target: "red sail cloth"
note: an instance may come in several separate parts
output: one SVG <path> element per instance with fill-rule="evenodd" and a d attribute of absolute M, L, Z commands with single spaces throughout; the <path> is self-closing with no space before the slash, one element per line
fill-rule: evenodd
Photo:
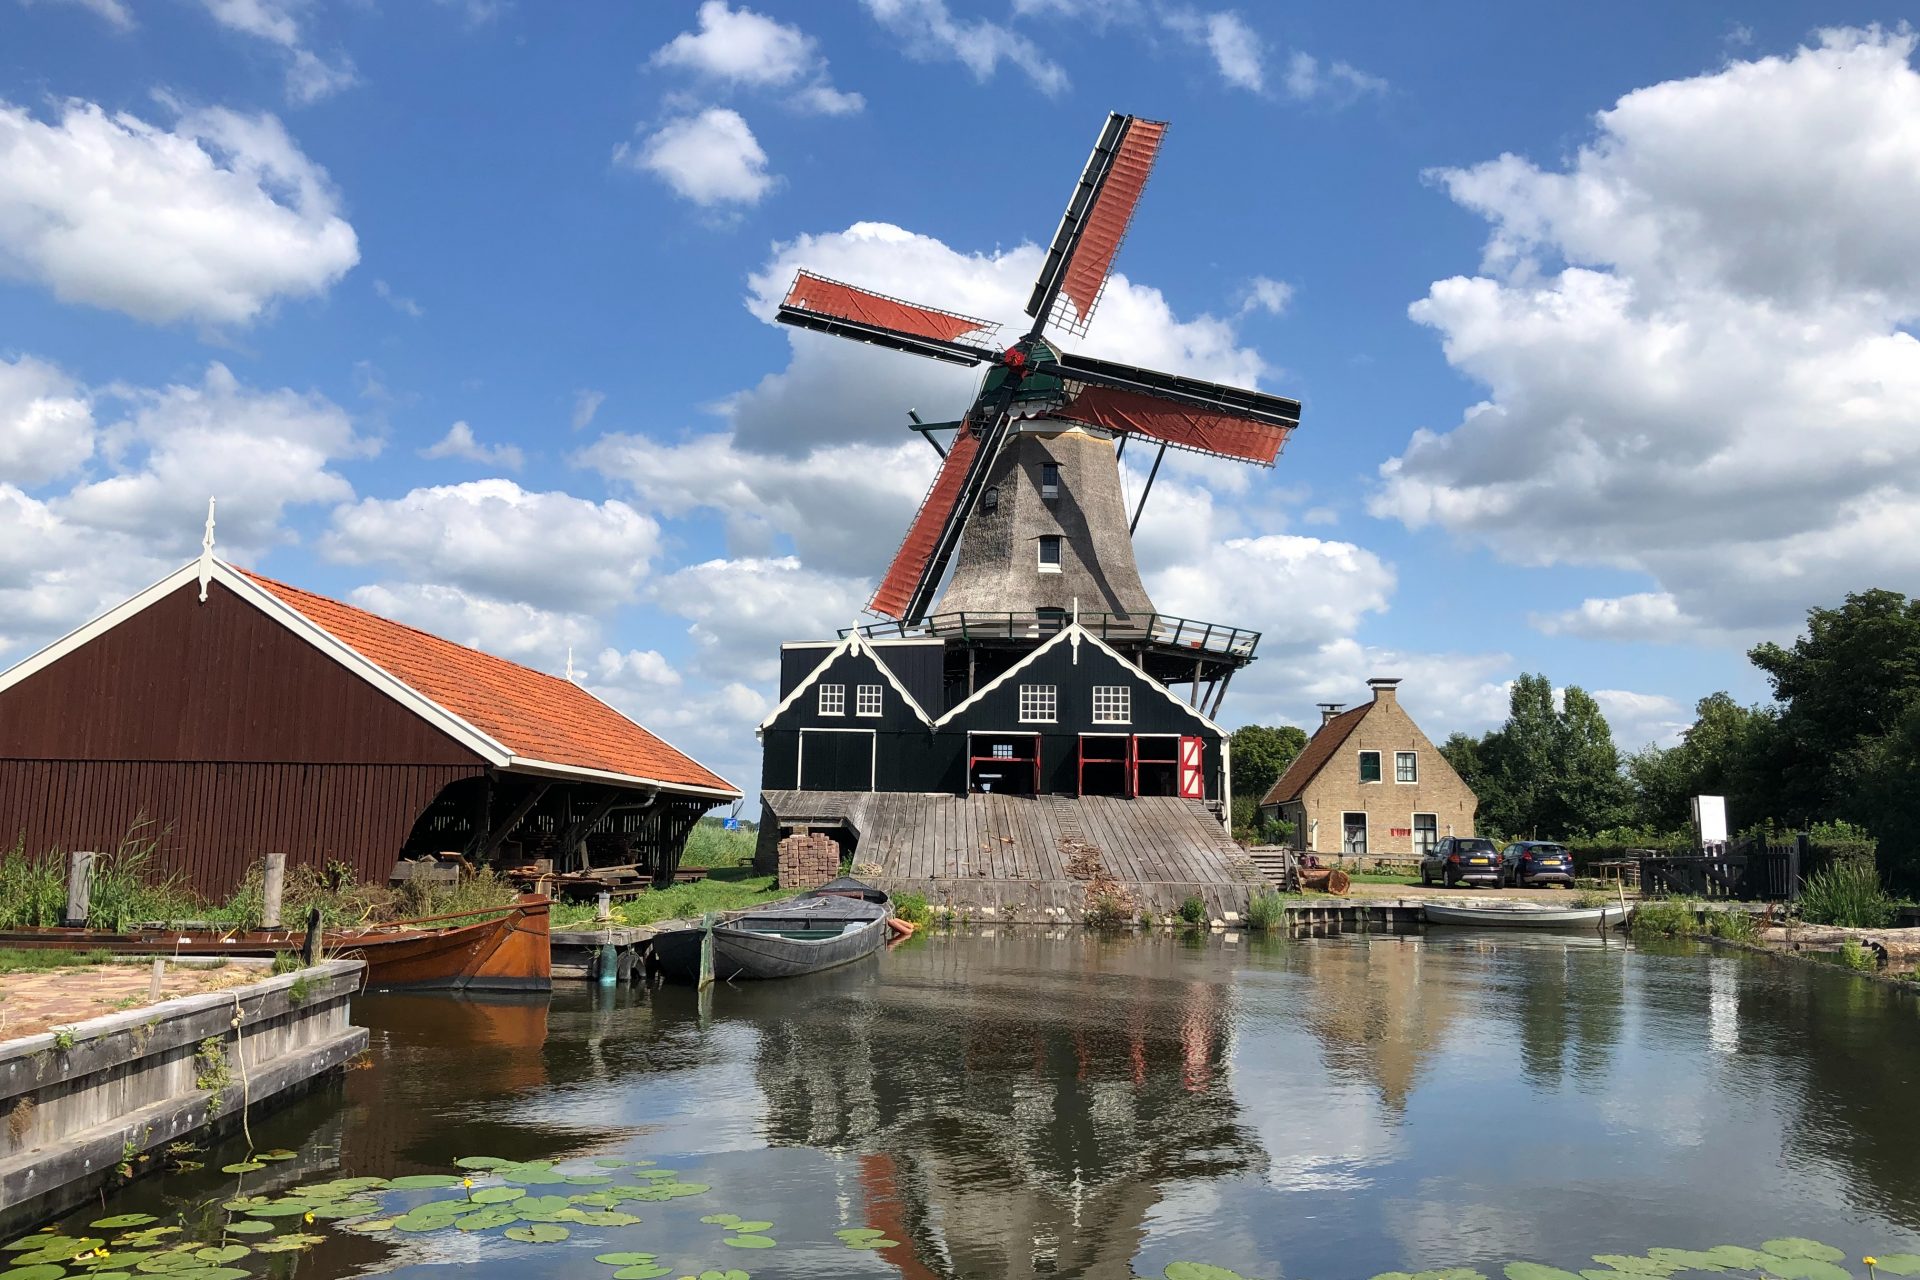
<path fill-rule="evenodd" d="M 1267 465 L 1273 464 L 1291 429 L 1224 412 L 1188 406 L 1150 395 L 1087 384 L 1053 414 L 1113 431 L 1139 434 L 1178 446 L 1216 455 Z"/>
<path fill-rule="evenodd" d="M 936 309 L 912 305 L 801 271 L 785 300 L 784 304 L 844 319 L 928 338 L 952 341 L 971 333 L 990 334 L 995 326 L 986 321 Z"/>
<path fill-rule="evenodd" d="M 1082 322 L 1090 315 L 1151 171 L 1167 127 L 1164 122 L 1132 119 L 1105 181 L 1084 218 L 1083 229 L 1062 283 L 1062 292 L 1072 301 Z"/>
<path fill-rule="evenodd" d="M 978 448 L 978 439 L 964 428 L 956 434 L 936 478 L 868 607 L 869 611 L 903 621 L 961 491 L 966 475 Z"/>

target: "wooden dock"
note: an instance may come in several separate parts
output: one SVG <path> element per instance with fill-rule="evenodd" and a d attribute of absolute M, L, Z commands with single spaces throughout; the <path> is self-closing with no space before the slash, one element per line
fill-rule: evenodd
<path fill-rule="evenodd" d="M 854 873 L 894 893 L 922 893 L 936 909 L 947 905 L 983 918 L 1044 920 L 1079 919 L 1095 882 L 1118 885 L 1144 909 L 1165 915 L 1191 895 L 1203 898 L 1213 918 L 1233 923 L 1244 914 L 1249 894 L 1264 883 L 1259 869 L 1231 839 L 1204 802 L 1167 797 L 1136 798 L 797 791 L 767 791 L 763 796 L 777 824 L 838 831 L 853 844 Z"/>

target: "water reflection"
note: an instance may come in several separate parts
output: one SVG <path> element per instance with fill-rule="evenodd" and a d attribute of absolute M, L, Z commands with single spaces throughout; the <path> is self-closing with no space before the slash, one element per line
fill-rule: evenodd
<path fill-rule="evenodd" d="M 619 1242 L 721 1266 L 696 1216 L 719 1208 L 777 1220 L 782 1247 L 751 1258 L 753 1275 L 1150 1276 L 1178 1257 L 1211 1261 L 1256 1276 L 1366 1277 L 1378 1272 L 1534 1258 L 1577 1269 L 1590 1254 L 1806 1235 L 1858 1251 L 1920 1248 L 1920 1112 L 1911 1106 L 1920 1035 L 1914 997 L 1839 974 L 1684 946 L 1628 947 L 1613 939 L 1454 932 L 1289 943 L 1051 934 L 925 938 L 871 963 L 801 982 L 720 989 L 706 1013 L 688 990 L 563 989 L 548 1003 L 386 996 L 358 1001 L 355 1014 L 374 1032 L 374 1066 L 254 1127 L 259 1145 L 299 1148 L 302 1161 L 249 1176 L 248 1192 L 336 1169 L 387 1176 L 436 1171 L 474 1152 L 523 1159 L 616 1154 L 663 1159 L 716 1188 L 708 1205 L 648 1206 L 645 1243 Z M 580 1274 L 569 1248 L 513 1250 L 497 1238 L 430 1236 L 392 1243 L 336 1232 L 299 1263 L 304 1278 L 465 1265 L 491 1280 Z M 235 1180 L 203 1172 L 140 1183 L 115 1201 L 118 1210 L 215 1201 L 233 1193 Z M 901 1243 L 876 1255 L 849 1252 L 831 1238 L 835 1228 L 871 1225 Z"/>

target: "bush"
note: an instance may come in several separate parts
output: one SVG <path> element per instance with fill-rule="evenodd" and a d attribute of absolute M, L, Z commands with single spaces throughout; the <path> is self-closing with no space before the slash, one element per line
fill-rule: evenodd
<path fill-rule="evenodd" d="M 1837 954 L 1840 965 L 1850 970 L 1863 972 L 1872 970 L 1877 966 L 1873 953 L 1852 938 L 1846 938 L 1842 942 Z"/>
<path fill-rule="evenodd" d="M 1843 821 L 1817 824 L 1810 828 L 1809 865 L 1803 869 L 1803 874 L 1810 875 L 1830 867 L 1846 864 L 1856 864 L 1871 868 L 1876 866 L 1878 841 L 1863 828 Z"/>
<path fill-rule="evenodd" d="M 1196 926 L 1206 923 L 1208 919 L 1208 911 L 1204 901 L 1198 894 L 1190 895 L 1182 902 L 1178 913 L 1181 920 L 1187 924 Z"/>
<path fill-rule="evenodd" d="M 1280 927 L 1284 920 L 1284 902 L 1280 895 L 1269 890 L 1258 890 L 1250 897 L 1246 915 L 1246 924 L 1251 931 L 1268 932 Z"/>
<path fill-rule="evenodd" d="M 1800 916 L 1809 923 L 1866 928 L 1882 928 L 1892 924 L 1899 913 L 1895 901 L 1882 885 L 1877 870 L 1870 864 L 1842 861 L 1817 872 L 1806 880 L 1799 904 Z"/>
<path fill-rule="evenodd" d="M 1086 927 L 1098 929 L 1109 929 L 1127 926 L 1132 923 L 1132 912 L 1129 906 L 1114 894 L 1100 892 L 1089 892 L 1083 914 L 1083 922 Z"/>
<path fill-rule="evenodd" d="M 1644 901 L 1633 910 L 1630 921 L 1630 931 L 1633 936 L 1653 936 L 1692 937 L 1700 931 L 1696 906 L 1691 902 L 1676 899 Z"/>
<path fill-rule="evenodd" d="M 934 917 L 926 896 L 916 893 L 900 894 L 893 899 L 894 913 L 896 917 L 918 927 L 929 925 Z"/>
<path fill-rule="evenodd" d="M 1758 936 L 1759 924 L 1751 913 L 1740 910 L 1718 910 L 1706 913 L 1702 928 L 1708 936 L 1736 941 L 1751 942 Z"/>

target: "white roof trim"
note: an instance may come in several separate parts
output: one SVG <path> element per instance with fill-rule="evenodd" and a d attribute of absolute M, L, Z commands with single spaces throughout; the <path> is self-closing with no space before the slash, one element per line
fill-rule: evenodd
<path fill-rule="evenodd" d="M 514 755 L 502 768 L 510 772 L 605 782 L 615 782 L 623 785 L 651 787 L 663 792 L 714 798 L 718 801 L 744 798 L 742 792 L 731 788 L 713 788 L 692 784 L 671 782 L 585 767 L 547 762 Z"/>
<path fill-rule="evenodd" d="M 720 773 L 663 739 L 582 684 L 575 682 L 575 687 L 619 717 L 659 741 L 677 754 L 716 778 L 726 781 Z M 703 794 L 716 794 L 738 799 L 744 795 L 729 783 L 723 788 L 712 788 L 694 784 L 660 782 L 656 780 L 641 778 L 636 781 L 666 789 Z M 530 763 L 517 756 L 512 767 L 519 768 Z M 575 766 L 555 765 L 550 767 L 558 769 L 579 769 Z"/>
<path fill-rule="evenodd" d="M 931 727 L 935 722 L 882 660 L 872 644 L 862 637 L 857 625 L 849 631 L 848 635 L 830 649 L 826 655 L 790 692 L 756 728 L 756 737 L 762 733 L 791 706 L 822 676 L 830 665 L 843 655 L 865 653 L 887 681 L 921 720 Z"/>
<path fill-rule="evenodd" d="M 1184 712 L 1224 738 L 1224 730 L 1195 707 L 1184 701 L 1130 660 L 1076 622 L 1069 622 L 1060 632 L 935 721 L 933 726 L 938 728 L 988 694 L 1009 681 L 1046 651 L 1073 638 L 1072 644 L 1090 643 L 1124 666 L 1132 670 L 1151 687 Z"/>

